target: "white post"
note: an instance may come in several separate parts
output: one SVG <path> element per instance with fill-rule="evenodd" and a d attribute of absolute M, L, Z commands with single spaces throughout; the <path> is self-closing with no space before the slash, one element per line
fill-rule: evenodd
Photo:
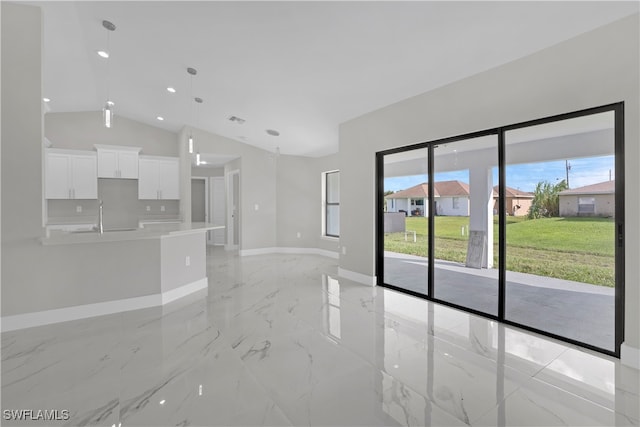
<path fill-rule="evenodd" d="M 474 167 L 469 170 L 470 184 L 470 212 L 469 231 L 484 231 L 487 237 L 485 251 L 486 255 L 482 264 L 482 268 L 493 268 L 493 182 L 492 169 L 482 166 L 478 167 Z"/>

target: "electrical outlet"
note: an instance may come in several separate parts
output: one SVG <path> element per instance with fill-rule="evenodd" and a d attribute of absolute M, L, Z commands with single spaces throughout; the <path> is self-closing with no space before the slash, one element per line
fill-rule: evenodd
<path fill-rule="evenodd" d="M 151 207 L 150 206 L 146 206 L 146 210 L 148 213 L 151 209 Z"/>
<path fill-rule="evenodd" d="M 186 256 L 185 260 L 185 264 L 187 267 L 190 266 L 190 256 Z"/>
<path fill-rule="evenodd" d="M 301 238 L 301 232 L 297 232 L 297 238 Z"/>
<path fill-rule="evenodd" d="M 160 206 L 160 211 L 163 212 L 165 211 L 165 206 L 163 205 Z"/>
<path fill-rule="evenodd" d="M 257 211 L 259 210 L 259 206 L 258 204 L 254 204 L 254 210 Z"/>
<path fill-rule="evenodd" d="M 346 255 L 347 251 L 347 250 L 346 246 L 342 246 L 342 255 Z"/>
<path fill-rule="evenodd" d="M 78 205 L 76 207 L 76 211 L 77 213 L 81 213 L 82 211 L 82 206 Z"/>

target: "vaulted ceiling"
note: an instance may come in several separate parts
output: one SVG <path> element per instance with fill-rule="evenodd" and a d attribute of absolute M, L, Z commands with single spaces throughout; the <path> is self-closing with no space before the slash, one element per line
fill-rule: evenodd
<path fill-rule="evenodd" d="M 639 11 L 637 2 L 479 2 L 394 2 L 313 2 L 301 1 L 279 2 L 147 1 L 65 2 L 31 2 L 42 7 L 44 20 L 44 96 L 50 98 L 49 109 L 53 112 L 101 110 L 107 96 L 107 81 L 116 114 L 176 132 L 187 124 L 272 151 L 279 147 L 283 154 L 318 156 L 338 151 L 338 124 L 354 117 L 519 58 Z M 109 35 L 110 59 L 104 60 L 95 53 L 107 46 L 107 33 L 101 21 L 111 20 L 118 28 Z M 231 115 L 245 119 L 244 125 L 227 120 Z M 199 73 L 191 79 L 186 67 L 194 67 Z M 266 129 L 278 130 L 280 137 L 267 134 Z M 205 100 L 200 106 L 193 102 L 195 95 Z M 168 93 L 166 87 L 175 87 L 176 93 Z"/>

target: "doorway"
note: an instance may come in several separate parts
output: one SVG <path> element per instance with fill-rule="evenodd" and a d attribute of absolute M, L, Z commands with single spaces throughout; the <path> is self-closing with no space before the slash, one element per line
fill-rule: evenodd
<path fill-rule="evenodd" d="M 191 182 L 191 222 L 208 222 L 209 214 L 209 210 L 208 181 L 206 177 L 192 177 Z"/>
<path fill-rule="evenodd" d="M 227 194 L 227 239 L 226 250 L 235 250 L 239 248 L 240 234 L 240 170 L 232 170 L 226 174 Z"/>

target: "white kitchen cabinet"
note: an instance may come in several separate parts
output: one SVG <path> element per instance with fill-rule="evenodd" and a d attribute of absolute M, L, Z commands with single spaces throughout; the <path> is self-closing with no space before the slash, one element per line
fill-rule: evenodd
<path fill-rule="evenodd" d="M 97 156 L 95 152 L 73 150 L 53 149 L 46 149 L 45 176 L 45 195 L 46 199 L 97 199 Z"/>
<path fill-rule="evenodd" d="M 95 144 L 98 155 L 98 178 L 112 178 L 137 179 L 139 174 L 138 167 L 138 158 L 141 147 L 116 146 Z"/>
<path fill-rule="evenodd" d="M 176 200 L 180 199 L 179 190 L 179 158 L 172 157 L 152 156 L 139 156 L 138 198 L 142 200 Z"/>

